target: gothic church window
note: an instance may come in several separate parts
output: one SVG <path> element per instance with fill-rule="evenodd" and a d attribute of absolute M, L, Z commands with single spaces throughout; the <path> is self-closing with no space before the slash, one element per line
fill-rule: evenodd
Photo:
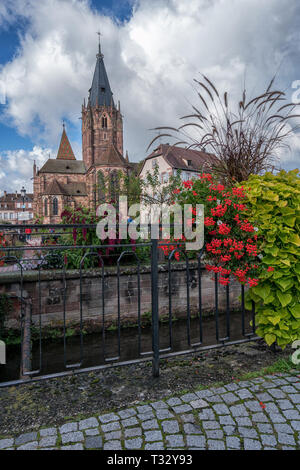
<path fill-rule="evenodd" d="M 107 117 L 105 116 L 103 116 L 101 120 L 101 125 L 103 129 L 107 129 Z"/>
<path fill-rule="evenodd" d="M 98 173 L 97 177 L 98 181 L 97 180 L 98 194 L 98 201 L 101 202 L 105 201 L 105 182 L 103 172 L 100 170 Z"/>
<path fill-rule="evenodd" d="M 53 210 L 52 211 L 53 215 L 58 215 L 58 201 L 56 197 L 55 197 L 52 202 L 52 206 Z"/>
<path fill-rule="evenodd" d="M 48 216 L 48 201 L 46 198 L 44 201 L 44 215 L 47 216 Z"/>

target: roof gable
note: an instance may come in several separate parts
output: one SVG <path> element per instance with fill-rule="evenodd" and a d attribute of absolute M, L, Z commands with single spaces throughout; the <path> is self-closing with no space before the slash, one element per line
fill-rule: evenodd
<path fill-rule="evenodd" d="M 59 148 L 58 153 L 56 158 L 58 159 L 69 160 L 76 160 L 76 159 L 71 146 L 64 127 L 63 126 L 63 130 L 62 134 Z"/>

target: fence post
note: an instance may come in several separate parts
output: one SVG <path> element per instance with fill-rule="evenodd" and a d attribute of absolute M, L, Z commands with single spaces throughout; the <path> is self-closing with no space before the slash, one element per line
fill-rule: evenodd
<path fill-rule="evenodd" d="M 159 377 L 159 321 L 158 298 L 158 239 L 152 239 L 151 242 L 151 289 L 152 311 L 152 348 L 153 352 L 152 367 L 153 377 Z"/>

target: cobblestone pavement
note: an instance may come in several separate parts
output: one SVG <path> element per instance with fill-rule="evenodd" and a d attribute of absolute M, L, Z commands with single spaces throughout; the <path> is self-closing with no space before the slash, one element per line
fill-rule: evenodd
<path fill-rule="evenodd" d="M 84 450 L 84 449 L 125 450 L 141 449 L 150 450 L 190 449 L 209 450 L 239 449 L 250 450 L 300 449 L 300 376 L 292 373 L 284 373 L 266 376 L 245 381 L 237 381 L 221 387 L 206 389 L 146 404 L 138 404 L 129 408 L 90 417 L 86 419 L 70 421 L 60 426 L 42 428 L 37 432 L 31 432 L 12 437 L 0 437 L 0 449 L 34 450 L 39 449 Z"/>

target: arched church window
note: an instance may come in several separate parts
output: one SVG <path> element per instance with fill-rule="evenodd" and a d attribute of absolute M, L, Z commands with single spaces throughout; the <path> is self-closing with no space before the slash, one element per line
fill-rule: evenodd
<path fill-rule="evenodd" d="M 44 215 L 47 216 L 48 216 L 48 201 L 47 197 L 44 201 Z"/>
<path fill-rule="evenodd" d="M 99 202 L 104 202 L 105 200 L 105 181 L 103 172 L 100 170 L 99 172 L 98 170 L 97 179 L 98 199 Z"/>
<path fill-rule="evenodd" d="M 117 199 L 119 194 L 120 187 L 119 189 L 119 179 L 118 174 L 116 170 L 113 170 L 110 175 L 110 195 L 112 202 L 118 203 Z"/>
<path fill-rule="evenodd" d="M 52 209 L 53 216 L 54 215 L 58 215 L 58 201 L 56 197 L 54 199 L 53 197 L 52 206 L 53 211 Z"/>
<path fill-rule="evenodd" d="M 107 117 L 105 116 L 103 116 L 101 120 L 101 125 L 103 129 L 106 129 L 107 127 Z"/>

